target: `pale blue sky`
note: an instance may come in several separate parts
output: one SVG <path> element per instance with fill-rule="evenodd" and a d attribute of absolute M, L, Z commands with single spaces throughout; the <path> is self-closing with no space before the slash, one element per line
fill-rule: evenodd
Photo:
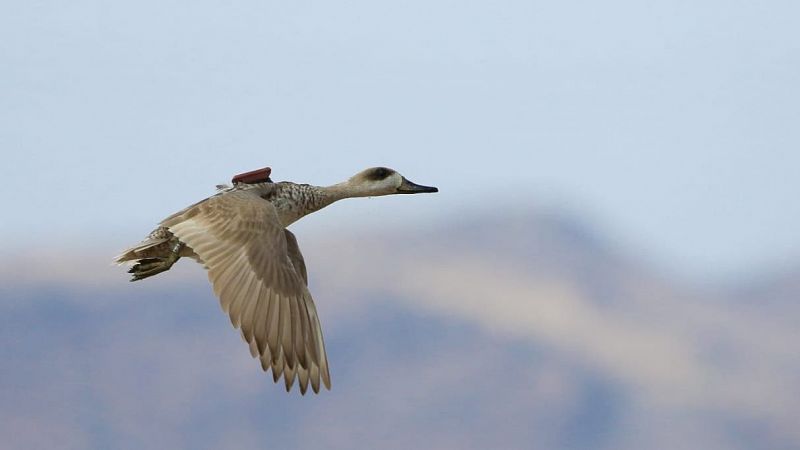
<path fill-rule="evenodd" d="M 275 178 L 323 184 L 339 181 L 364 167 L 381 164 L 396 168 L 413 180 L 442 188 L 438 196 L 351 202 L 302 226 L 309 232 L 370 215 L 370 225 L 443 221 L 474 208 L 503 217 L 506 205 L 562 205 L 599 222 L 613 237 L 673 269 L 699 275 L 729 275 L 762 268 L 800 256 L 800 214 L 798 170 L 800 166 L 800 4 L 794 1 L 745 2 L 627 1 L 409 1 L 393 3 L 355 0 L 282 2 L 146 1 L 131 3 L 91 1 L 0 2 L 0 147 L 5 217 L 0 224 L 3 247 L 23 247 L 64 239 L 77 248 L 95 245 L 123 247 L 169 213 L 210 193 L 214 185 L 241 171 L 271 164 Z"/>

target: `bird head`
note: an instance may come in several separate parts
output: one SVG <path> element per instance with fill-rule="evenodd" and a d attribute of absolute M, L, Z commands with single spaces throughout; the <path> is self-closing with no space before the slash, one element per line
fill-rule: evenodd
<path fill-rule="evenodd" d="M 347 183 L 356 195 L 361 196 L 378 196 L 400 194 L 432 193 L 437 192 L 439 188 L 419 185 L 410 181 L 392 169 L 384 167 L 374 167 L 362 171 L 350 178 Z"/>

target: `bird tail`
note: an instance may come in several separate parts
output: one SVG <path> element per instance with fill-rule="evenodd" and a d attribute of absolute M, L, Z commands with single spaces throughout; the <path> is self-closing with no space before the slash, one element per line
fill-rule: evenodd
<path fill-rule="evenodd" d="M 164 227 L 160 227 L 152 232 L 147 238 L 138 244 L 124 251 L 114 258 L 114 262 L 120 265 L 128 263 L 133 264 L 128 273 L 132 274 L 131 281 L 137 281 L 168 270 L 179 259 L 183 244 Z"/>

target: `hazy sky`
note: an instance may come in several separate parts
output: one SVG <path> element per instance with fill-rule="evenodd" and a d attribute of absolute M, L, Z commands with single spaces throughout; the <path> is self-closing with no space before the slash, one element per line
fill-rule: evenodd
<path fill-rule="evenodd" d="M 762 267 L 800 254 L 800 184 L 797 174 L 800 163 L 800 3 L 793 1 L 746 2 L 738 1 L 409 1 L 394 3 L 354 0 L 273 2 L 147 1 L 128 3 L 92 1 L 0 2 L 0 178 L 5 185 L 2 247 L 37 245 L 63 238 L 74 247 L 128 243 L 167 214 L 210 193 L 214 184 L 242 171 L 270 164 L 275 178 L 323 184 L 336 182 L 369 165 L 389 165 L 420 183 L 440 186 L 439 196 L 347 203 L 330 214 L 338 220 L 362 220 L 394 226 L 444 220 L 469 210 L 492 211 L 501 218 L 507 206 L 562 205 L 602 224 L 616 239 L 648 253 L 664 265 L 697 274 L 729 274 Z M 324 231 L 327 222 L 318 218 L 303 226 Z"/>

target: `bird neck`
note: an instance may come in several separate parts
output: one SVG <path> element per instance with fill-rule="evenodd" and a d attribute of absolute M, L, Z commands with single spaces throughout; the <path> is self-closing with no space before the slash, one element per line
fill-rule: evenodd
<path fill-rule="evenodd" d="M 364 189 L 347 182 L 340 183 L 329 186 L 314 186 L 306 184 L 297 184 L 289 182 L 276 183 L 277 187 L 267 199 L 275 206 L 282 225 L 287 226 L 305 216 L 321 209 L 335 202 L 346 198 L 361 197 L 373 195 Z"/>
<path fill-rule="evenodd" d="M 366 197 L 373 194 L 363 187 L 353 184 L 348 181 L 338 183 L 330 186 L 318 187 L 317 188 L 326 198 L 330 200 L 329 204 L 342 199 L 360 197 Z"/>
<path fill-rule="evenodd" d="M 351 190 L 341 184 L 324 187 L 305 184 L 298 184 L 290 182 L 282 182 L 274 184 L 275 188 L 267 198 L 275 207 L 283 225 L 287 226 L 305 216 L 321 209 L 339 200 L 353 196 Z"/>

